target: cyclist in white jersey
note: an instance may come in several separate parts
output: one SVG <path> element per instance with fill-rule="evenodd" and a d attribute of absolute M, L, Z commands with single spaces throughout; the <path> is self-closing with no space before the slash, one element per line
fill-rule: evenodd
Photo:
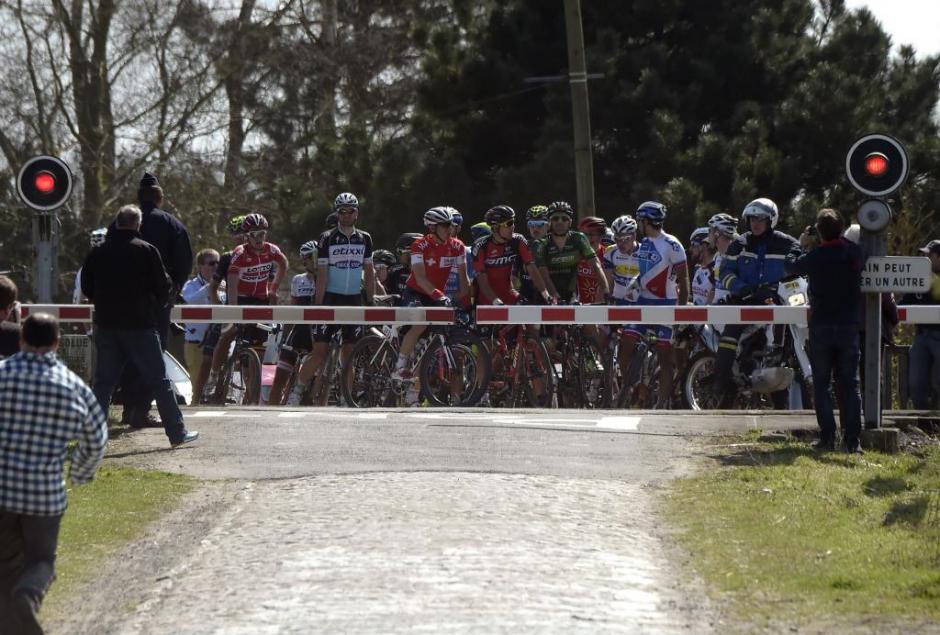
<path fill-rule="evenodd" d="M 710 303 L 710 297 L 714 287 L 714 273 L 712 269 L 714 257 L 714 249 L 707 241 L 711 231 L 708 227 L 700 227 L 693 231 L 690 237 L 689 264 L 694 267 L 691 279 L 691 287 L 692 301 L 694 305 L 706 305 Z"/>
<path fill-rule="evenodd" d="M 606 250 L 602 259 L 602 265 L 608 281 L 608 285 L 612 290 L 612 296 L 618 305 L 636 304 L 639 294 L 639 290 L 636 284 L 636 280 L 639 275 L 639 264 L 636 257 L 637 242 L 636 238 L 637 224 L 635 220 L 627 214 L 614 220 L 611 226 L 615 240 L 615 245 Z"/>
<path fill-rule="evenodd" d="M 295 366 L 298 355 L 312 351 L 312 326 L 301 324 L 289 326 L 283 337 L 276 370 L 268 400 L 268 404 L 281 405 L 283 388 Z M 299 251 L 305 273 L 297 274 L 292 278 L 290 288 L 290 301 L 292 305 L 309 306 L 313 304 L 316 290 L 316 278 L 318 245 L 315 240 L 304 242 Z"/>

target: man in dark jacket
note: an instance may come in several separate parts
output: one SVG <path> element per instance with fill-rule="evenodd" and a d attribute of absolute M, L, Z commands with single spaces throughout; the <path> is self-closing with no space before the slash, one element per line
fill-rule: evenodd
<path fill-rule="evenodd" d="M 836 427 L 830 388 L 833 374 L 841 401 L 840 418 L 843 431 L 843 448 L 850 453 L 862 453 L 859 437 L 861 432 L 861 399 L 859 391 L 858 371 L 860 354 L 859 323 L 861 301 L 860 276 L 864 261 L 861 248 L 842 237 L 843 221 L 839 212 L 825 208 L 818 213 L 815 228 L 822 242 L 817 247 L 803 256 L 790 255 L 785 262 L 788 274 L 808 275 L 810 300 L 809 326 L 810 332 L 810 357 L 814 381 L 814 396 L 817 420 L 821 431 L 818 449 L 835 450 Z M 810 246 L 811 227 L 801 235 L 801 245 Z"/>
<path fill-rule="evenodd" d="M 193 265 L 193 252 L 187 228 L 176 217 L 161 209 L 164 199 L 163 191 L 156 177 L 148 172 L 144 172 L 137 195 L 142 215 L 140 238 L 157 248 L 173 285 L 166 304 L 156 308 L 156 326 L 162 350 L 166 351 L 170 325 L 170 311 L 180 291 L 190 276 Z M 124 406 L 123 422 L 133 426 L 141 427 L 153 424 L 148 414 L 154 395 L 143 383 L 132 368 L 128 366 L 121 381 Z"/>
<path fill-rule="evenodd" d="M 913 343 L 910 350 L 909 379 L 911 398 L 914 408 L 920 410 L 930 409 L 938 396 L 932 393 L 932 378 L 936 377 L 940 363 L 940 324 L 917 324 Z M 927 245 L 918 250 L 929 258 L 931 266 L 931 287 L 927 292 L 906 295 L 901 302 L 905 305 L 940 305 L 940 240 L 930 240 Z"/>
<path fill-rule="evenodd" d="M 108 410 L 113 390 L 126 364 L 133 366 L 141 379 L 141 383 L 153 391 L 164 428 L 172 446 L 176 447 L 195 440 L 199 433 L 186 431 L 171 383 L 167 376 L 157 329 L 157 313 L 167 302 L 172 286 L 157 248 L 139 238 L 141 211 L 137 206 L 127 205 L 120 209 L 104 244 L 92 249 L 84 263 L 81 285 L 83 294 L 93 302 L 95 307 L 95 327 L 94 336 L 97 354 L 93 391 L 104 412 Z"/>

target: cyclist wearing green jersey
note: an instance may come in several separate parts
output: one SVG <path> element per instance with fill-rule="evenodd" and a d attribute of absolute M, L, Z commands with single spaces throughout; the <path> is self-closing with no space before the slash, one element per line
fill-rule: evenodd
<path fill-rule="evenodd" d="M 563 201 L 557 201 L 548 205 L 549 227 L 549 235 L 535 244 L 536 263 L 549 292 L 556 303 L 570 303 L 577 291 L 577 273 L 579 262 L 585 258 L 595 270 L 599 286 L 600 297 L 606 297 L 609 292 L 607 281 L 596 253 L 585 234 L 570 229 L 574 214 L 570 204 Z"/>

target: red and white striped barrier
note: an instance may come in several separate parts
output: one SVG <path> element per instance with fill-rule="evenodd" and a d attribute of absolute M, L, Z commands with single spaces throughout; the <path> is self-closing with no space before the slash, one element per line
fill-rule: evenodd
<path fill-rule="evenodd" d="M 396 325 L 419 324 L 434 324 L 445 325 L 454 323 L 454 310 L 446 308 L 411 308 L 296 306 L 233 306 L 211 305 L 178 305 L 171 310 L 171 320 L 183 323 L 260 323 L 274 322 L 278 323 Z M 21 305 L 23 317 L 30 313 L 43 312 L 51 314 L 63 322 L 92 322 L 93 307 L 89 305 Z"/>
<path fill-rule="evenodd" d="M 769 324 L 807 324 L 808 307 L 752 306 L 592 306 L 481 306 L 476 308 L 476 322 L 482 324 Z M 170 319 L 184 323 L 249 323 L 266 322 L 320 324 L 358 324 L 381 325 L 433 324 L 442 325 L 453 323 L 453 310 L 445 308 L 319 307 L 287 306 L 249 306 L 181 305 L 173 308 Z M 63 322 L 92 322 L 92 305 L 33 305 L 21 306 L 24 317 L 31 312 L 48 312 Z M 901 323 L 940 323 L 940 306 L 901 306 L 898 311 Z"/>

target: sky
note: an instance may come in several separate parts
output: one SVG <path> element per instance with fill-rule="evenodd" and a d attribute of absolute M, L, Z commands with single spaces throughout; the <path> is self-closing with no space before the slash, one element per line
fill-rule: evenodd
<path fill-rule="evenodd" d="M 846 5 L 849 9 L 867 6 L 881 23 L 885 31 L 891 35 L 895 47 L 905 43 L 913 45 L 919 57 L 940 52 L 940 3 L 935 0 L 847 0 Z"/>

